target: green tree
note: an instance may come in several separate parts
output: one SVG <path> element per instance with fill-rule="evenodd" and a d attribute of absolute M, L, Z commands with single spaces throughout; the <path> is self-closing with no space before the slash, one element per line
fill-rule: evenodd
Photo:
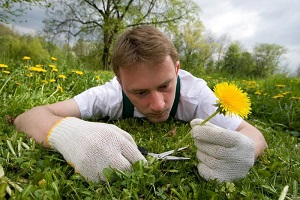
<path fill-rule="evenodd" d="M 226 52 L 225 51 L 224 61 L 224 65 L 221 70 L 229 73 L 232 74 L 237 74 L 238 71 L 242 71 L 238 68 L 240 68 L 241 59 L 243 50 L 242 51 L 242 47 L 240 43 L 236 41 L 230 44 Z"/>
<path fill-rule="evenodd" d="M 134 0 L 82 0 L 78 1 L 60 0 L 55 6 L 48 10 L 49 17 L 45 22 L 47 31 L 51 30 L 53 34 L 64 34 L 67 36 L 83 36 L 93 40 L 100 44 L 102 48 L 97 49 L 102 55 L 102 64 L 104 69 L 108 69 L 110 62 L 110 51 L 117 34 L 125 28 L 145 24 L 151 24 L 159 26 L 163 24 L 167 25 L 171 23 L 175 24 L 187 19 L 197 13 L 198 6 L 195 2 L 188 0 L 150 0 L 146 1 Z"/>
<path fill-rule="evenodd" d="M 262 44 L 258 44 L 254 47 L 253 56 L 253 57 L 255 61 L 255 65 L 256 67 L 254 72 L 257 76 L 262 77 L 266 77 L 266 76 L 274 74 L 281 66 L 283 55 L 287 52 L 286 48 L 280 45 L 275 44 L 271 44 L 261 43 Z"/>
<path fill-rule="evenodd" d="M 0 22 L 9 23 L 10 20 L 14 21 L 16 17 L 19 17 L 23 15 L 28 10 L 30 10 L 32 5 L 37 5 L 42 6 L 45 2 L 42 0 L 0 0 Z M 47 4 L 47 6 L 50 6 L 50 4 Z"/>

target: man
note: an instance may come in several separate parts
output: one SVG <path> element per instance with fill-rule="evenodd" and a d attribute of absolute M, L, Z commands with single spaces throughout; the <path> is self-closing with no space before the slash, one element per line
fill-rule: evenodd
<path fill-rule="evenodd" d="M 204 126 L 198 126 L 201 119 L 205 119 L 215 111 L 216 98 L 204 81 L 179 68 L 178 54 L 173 44 L 167 36 L 154 27 L 148 26 L 141 26 L 125 32 L 118 38 L 112 56 L 112 64 L 116 77 L 102 86 L 92 88 L 68 100 L 49 105 L 35 107 L 17 117 L 14 123 L 18 130 L 24 132 L 46 147 L 52 147 L 61 153 L 67 162 L 88 180 L 97 182 L 105 179 L 102 170 L 107 167 L 111 167 L 121 170 L 129 170 L 132 164 L 139 160 L 147 161 L 138 150 L 136 144 L 130 134 L 111 124 L 92 122 L 81 120 L 95 117 L 113 120 L 126 117 L 129 109 L 129 117 L 144 117 L 153 122 L 162 122 L 173 116 L 176 119 L 191 122 L 193 138 L 198 149 L 197 154 L 199 161 L 198 170 L 200 175 L 206 179 L 217 179 L 219 182 L 238 179 L 244 177 L 258 156 L 266 147 L 266 143 L 262 134 L 254 127 L 238 117 L 227 117 L 223 115 L 217 115 Z M 129 102 L 127 106 L 124 102 Z"/>

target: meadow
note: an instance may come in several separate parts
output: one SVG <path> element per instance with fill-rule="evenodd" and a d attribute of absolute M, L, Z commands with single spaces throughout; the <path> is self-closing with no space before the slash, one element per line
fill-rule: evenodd
<path fill-rule="evenodd" d="M 60 62 L 53 56 L 48 63 L 33 63 L 29 57 L 25 56 L 14 63 L 5 63 L 4 59 L 0 60 L 0 87 L 1 105 L 0 114 L 1 118 L 0 129 L 0 199 L 123 199 L 285 199 L 300 199 L 299 185 L 300 181 L 300 79 L 278 75 L 263 79 L 242 79 L 216 74 L 197 76 L 205 79 L 211 88 L 216 84 L 224 81 L 233 82 L 247 93 L 251 99 L 252 112 L 247 120 L 258 128 L 264 135 L 268 143 L 268 148 L 258 159 L 245 178 L 232 182 L 228 182 L 219 184 L 215 181 L 206 181 L 198 175 L 197 166 L 196 150 L 191 139 L 186 142 L 189 146 L 188 150 L 178 154 L 192 158 L 188 161 L 160 161 L 147 157 L 148 164 L 137 163 L 133 166 L 133 172 L 105 171 L 110 181 L 103 183 L 86 182 L 82 176 L 74 172 L 60 154 L 50 149 L 45 149 L 24 134 L 16 131 L 12 123 L 14 118 L 21 113 L 35 106 L 52 103 L 70 98 L 90 87 L 103 84 L 115 75 L 109 71 L 94 71 L 72 67 L 65 63 Z M 142 119 L 127 119 L 112 122 L 132 135 L 137 143 L 152 152 L 162 152 L 174 148 L 176 144 L 190 129 L 189 124 L 171 119 L 164 123 L 154 124 Z"/>

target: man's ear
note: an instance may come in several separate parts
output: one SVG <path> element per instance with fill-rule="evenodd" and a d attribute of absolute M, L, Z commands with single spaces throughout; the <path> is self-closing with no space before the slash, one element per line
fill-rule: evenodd
<path fill-rule="evenodd" d="M 180 68 L 180 62 L 178 61 L 176 61 L 175 66 L 175 70 L 177 76 Z"/>

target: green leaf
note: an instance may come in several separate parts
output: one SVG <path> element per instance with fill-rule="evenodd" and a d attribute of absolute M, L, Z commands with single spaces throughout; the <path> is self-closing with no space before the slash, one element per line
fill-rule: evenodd
<path fill-rule="evenodd" d="M 290 131 L 290 132 L 293 136 L 300 137 L 300 132 L 294 131 Z"/>

